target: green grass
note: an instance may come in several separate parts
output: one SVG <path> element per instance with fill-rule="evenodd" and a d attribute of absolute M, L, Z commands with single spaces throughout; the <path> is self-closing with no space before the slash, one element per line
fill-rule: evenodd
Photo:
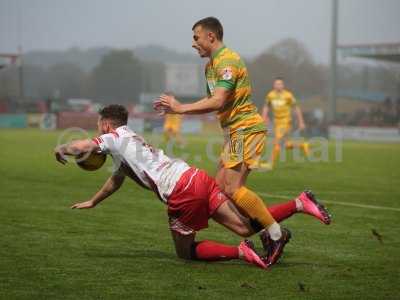
<path fill-rule="evenodd" d="M 2 176 L 0 183 L 0 299 L 199 299 L 400 299 L 400 211 L 361 208 L 330 204 L 329 208 L 335 218 L 332 226 L 324 226 L 308 216 L 296 215 L 284 223 L 293 232 L 293 239 L 287 247 L 282 262 L 269 271 L 264 271 L 238 261 L 220 263 L 186 262 L 176 258 L 168 229 L 165 208 L 154 195 L 137 187 L 133 182 L 127 181 L 121 190 L 93 210 L 78 211 L 68 209 L 72 203 L 88 199 L 102 184 L 109 174 L 106 167 L 97 172 L 86 173 L 73 165 L 63 166 L 55 162 L 51 153 L 61 132 L 43 132 L 36 130 L 0 130 L 0 169 Z M 400 144 L 343 143 L 343 162 L 296 163 L 291 160 L 281 164 L 272 172 L 254 172 L 249 179 L 249 186 L 260 192 L 293 196 L 306 187 L 312 188 L 321 199 L 344 202 L 400 208 Z M 199 233 L 199 239 L 214 239 L 236 245 L 241 239 L 210 221 L 210 228 Z M 188 137 L 190 158 L 205 152 L 206 137 Z M 213 174 L 215 169 L 215 162 L 195 163 Z M 372 228 L 383 236 L 382 244 L 371 233 Z M 275 198 L 265 198 L 266 203 L 275 203 L 283 200 Z M 299 288 L 299 284 L 305 285 L 304 292 Z M 330 145 L 331 157 L 334 148 Z"/>

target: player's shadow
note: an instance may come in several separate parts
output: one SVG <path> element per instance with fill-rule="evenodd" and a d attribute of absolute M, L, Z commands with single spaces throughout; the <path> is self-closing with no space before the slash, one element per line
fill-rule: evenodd
<path fill-rule="evenodd" d="M 285 170 L 298 170 L 303 169 L 302 166 L 298 165 L 288 165 L 282 164 L 278 166 L 277 165 L 276 169 Z"/>
<path fill-rule="evenodd" d="M 289 269 L 290 268 L 297 267 L 314 268 L 312 267 L 329 268 L 340 268 L 340 265 L 326 264 L 322 263 L 318 263 L 299 261 L 293 261 L 289 262 L 285 261 L 282 261 L 277 264 L 273 267 L 285 268 Z"/>
<path fill-rule="evenodd" d="M 131 259 L 133 260 L 146 258 L 166 261 L 181 262 L 192 265 L 194 267 L 199 267 L 210 264 L 220 264 L 237 267 L 249 267 L 249 264 L 242 262 L 244 261 L 237 260 L 223 261 L 215 263 L 215 262 L 198 261 L 182 260 L 178 258 L 174 252 L 165 252 L 157 250 L 134 250 L 127 252 L 118 252 L 114 251 L 106 252 L 91 252 L 85 253 L 86 256 L 91 257 L 101 258 L 108 259 Z M 311 262 L 299 261 L 288 261 L 282 260 L 271 268 L 279 268 L 288 269 L 300 267 L 309 268 L 317 267 L 330 268 L 336 268 L 340 267 L 339 265 L 327 264 Z"/>
<path fill-rule="evenodd" d="M 170 260 L 176 259 L 176 255 L 173 253 L 160 251 L 158 250 L 131 250 L 133 251 L 125 252 L 104 252 L 90 253 L 86 253 L 86 256 L 92 257 L 103 258 L 116 258 L 133 259 L 144 258 L 161 259 L 165 260 L 166 259 L 172 259 Z"/>

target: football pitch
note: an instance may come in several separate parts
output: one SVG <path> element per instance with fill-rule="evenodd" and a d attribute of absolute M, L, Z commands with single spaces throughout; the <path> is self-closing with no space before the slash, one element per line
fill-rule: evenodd
<path fill-rule="evenodd" d="M 72 210 L 68 207 L 75 202 L 87 200 L 103 183 L 109 175 L 110 158 L 105 167 L 96 172 L 85 172 L 73 164 L 63 166 L 55 161 L 52 154 L 60 132 L 45 132 L 37 130 L 4 130 L 0 131 L 0 168 L 2 176 L 0 184 L 0 299 L 328 299 L 400 299 L 400 144 L 386 144 L 343 142 L 342 162 L 334 161 L 335 145 L 330 144 L 329 162 L 296 162 L 290 159 L 271 172 L 253 172 L 248 181 L 248 186 L 262 195 L 266 203 L 276 203 L 295 196 L 306 188 L 312 189 L 333 214 L 333 224 L 327 226 L 308 216 L 297 214 L 282 224 L 292 230 L 292 241 L 287 245 L 282 261 L 267 272 L 240 261 L 232 261 L 212 263 L 182 261 L 176 257 L 167 224 L 166 208 L 151 192 L 143 190 L 130 180 L 126 180 L 122 189 L 92 210 Z M 205 153 L 209 137 L 189 136 L 184 150 L 189 162 L 214 174 L 216 162 L 198 158 Z M 198 239 L 211 239 L 237 245 L 241 239 L 210 220 L 210 227 L 198 234 Z M 253 236 L 253 241 L 259 246 L 258 238 Z"/>

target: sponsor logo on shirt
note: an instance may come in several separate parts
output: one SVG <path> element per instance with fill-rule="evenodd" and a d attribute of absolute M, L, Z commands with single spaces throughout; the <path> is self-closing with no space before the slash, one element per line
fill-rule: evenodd
<path fill-rule="evenodd" d="M 229 67 L 225 68 L 224 68 L 222 72 L 222 78 L 225 80 L 231 80 L 233 75 L 232 74 L 232 69 Z"/>

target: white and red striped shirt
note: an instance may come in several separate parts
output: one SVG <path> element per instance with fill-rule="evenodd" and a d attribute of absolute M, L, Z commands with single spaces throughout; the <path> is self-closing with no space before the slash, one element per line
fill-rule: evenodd
<path fill-rule="evenodd" d="M 188 164 L 179 159 L 173 159 L 165 155 L 162 150 L 154 148 L 150 145 L 146 143 L 144 139 L 126 126 L 120 126 L 113 133 L 104 134 L 92 140 L 99 145 L 101 151 L 112 156 L 114 164 L 114 170 L 118 172 L 122 171 L 128 176 L 138 182 L 142 186 L 152 190 L 157 194 L 162 201 L 166 203 L 169 196 L 183 173 L 190 168 Z"/>

